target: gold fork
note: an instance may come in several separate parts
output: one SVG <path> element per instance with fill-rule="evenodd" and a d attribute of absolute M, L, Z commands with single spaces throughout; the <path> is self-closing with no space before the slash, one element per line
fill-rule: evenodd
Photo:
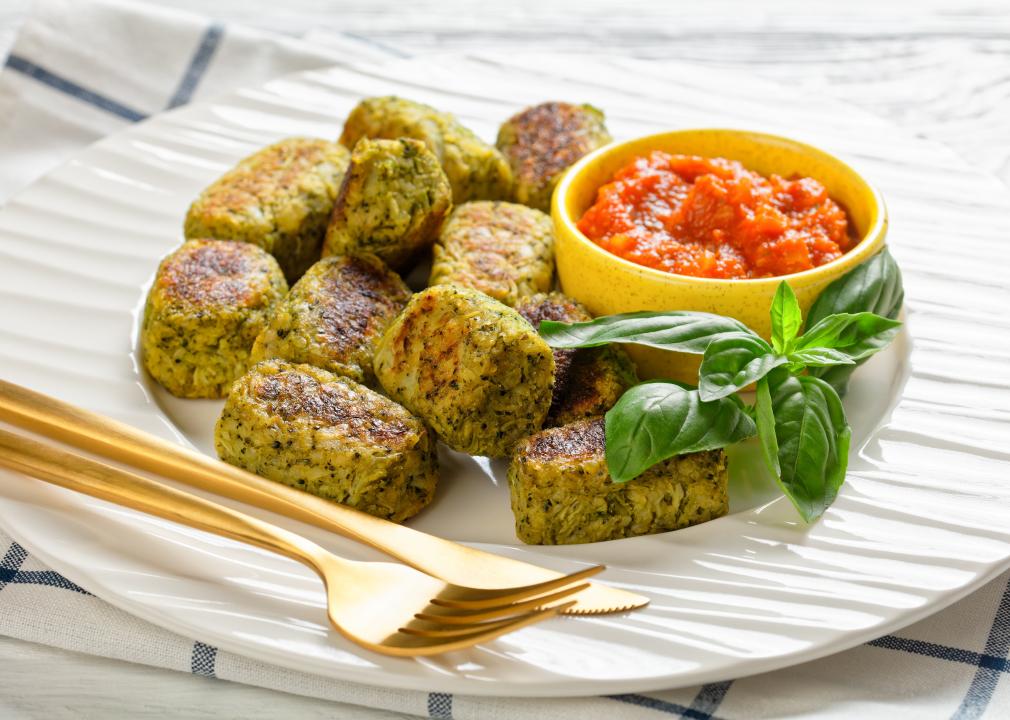
<path fill-rule="evenodd" d="M 578 582 L 604 569 L 597 565 L 554 581 L 499 593 L 450 584 L 396 563 L 347 561 L 298 535 L 255 518 L 135 474 L 0 429 L 0 465 L 66 488 L 199 529 L 252 544 L 302 562 L 321 577 L 327 593 L 327 614 L 332 625 L 348 639 L 374 652 L 396 656 L 432 655 L 469 647 L 553 617 L 574 603 L 561 601 L 588 586 Z"/>
<path fill-rule="evenodd" d="M 326 529 L 358 541 L 423 572 L 447 582 L 490 590 L 521 587 L 562 578 L 562 573 L 483 551 L 402 526 L 266 479 L 136 429 L 112 419 L 0 379 L 0 420 L 4 421 L 76 447 L 229 498 Z M 640 608 L 650 601 L 644 596 L 595 582 L 573 599 L 577 602 L 564 613 L 582 615 L 620 612 Z"/>

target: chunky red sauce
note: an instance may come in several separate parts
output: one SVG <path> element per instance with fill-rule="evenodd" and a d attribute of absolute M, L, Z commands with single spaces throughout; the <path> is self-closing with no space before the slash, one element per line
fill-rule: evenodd
<path fill-rule="evenodd" d="M 597 198 L 578 223 L 579 230 L 606 250 L 635 263 L 677 274 L 715 278 L 755 278 L 785 275 L 817 267 L 838 258 L 856 243 L 850 235 L 845 211 L 827 195 L 825 187 L 810 177 L 787 179 L 774 175 L 768 178 L 746 169 L 738 162 L 727 159 L 677 155 L 657 151 L 635 159 L 615 175 L 612 181 L 599 189 Z"/>

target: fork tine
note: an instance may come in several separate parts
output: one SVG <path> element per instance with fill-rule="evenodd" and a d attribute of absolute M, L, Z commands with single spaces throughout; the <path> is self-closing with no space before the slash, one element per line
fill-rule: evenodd
<path fill-rule="evenodd" d="M 580 585 L 565 588 L 559 591 L 546 595 L 539 596 L 523 601 L 483 610 L 470 611 L 436 605 L 431 611 L 417 613 L 414 618 L 432 623 L 447 625 L 475 625 L 482 622 L 506 617 L 531 610 L 551 605 L 588 588 L 588 582 Z"/>
<path fill-rule="evenodd" d="M 501 606 L 535 597 L 580 581 L 597 574 L 606 568 L 602 565 L 595 565 L 576 572 L 547 581 L 517 588 L 510 588 L 505 591 L 499 590 L 485 590 L 469 588 L 450 587 L 431 600 L 432 604 L 450 608 L 477 610 Z"/>
<path fill-rule="evenodd" d="M 494 623 L 492 628 L 468 635 L 437 638 L 424 637 L 400 632 L 388 638 L 381 644 L 365 643 L 366 647 L 387 655 L 403 657 L 435 655 L 466 648 L 489 641 L 508 633 L 554 617 L 573 606 L 576 601 L 572 601 L 560 605 L 531 612 L 504 623 Z"/>
<path fill-rule="evenodd" d="M 425 628 L 409 624 L 398 629 L 398 632 L 424 637 L 438 638 L 443 637 L 456 637 L 469 635 L 487 630 L 492 630 L 511 623 L 520 615 L 491 622 L 463 625 L 452 627 L 439 627 Z"/>

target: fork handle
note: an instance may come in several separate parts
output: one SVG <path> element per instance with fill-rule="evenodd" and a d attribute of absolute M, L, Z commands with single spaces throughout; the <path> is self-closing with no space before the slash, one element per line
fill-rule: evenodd
<path fill-rule="evenodd" d="M 226 507 L 124 470 L 0 429 L 0 465 L 65 488 L 194 528 L 257 546 L 303 563 L 319 573 L 318 558 L 328 554 L 319 546 L 296 534 Z"/>
<path fill-rule="evenodd" d="M 526 585 L 560 578 L 561 573 L 506 557 L 492 554 L 415 530 L 265 479 L 236 467 L 58 399 L 0 379 L 0 420 L 67 444 L 189 485 L 326 529 L 363 543 L 423 572 L 456 584 L 491 588 Z"/>

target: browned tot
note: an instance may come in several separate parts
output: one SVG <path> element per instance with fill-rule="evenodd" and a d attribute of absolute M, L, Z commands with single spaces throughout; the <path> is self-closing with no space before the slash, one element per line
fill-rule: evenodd
<path fill-rule="evenodd" d="M 625 391 L 638 382 L 635 365 L 622 347 L 612 345 L 597 348 L 553 349 L 556 369 L 554 391 L 551 407 L 545 425 L 549 427 L 563 425 L 581 419 L 602 415 L 615 405 Z M 514 308 L 537 329 L 541 321 L 582 322 L 593 318 L 582 305 L 558 292 L 521 298 Z"/>
<path fill-rule="evenodd" d="M 437 159 L 422 141 L 408 138 L 370 140 L 365 137 L 356 143 L 328 225 L 323 251 L 323 255 L 373 254 L 398 271 L 405 269 L 434 243 L 452 206 L 452 189 Z"/>
<path fill-rule="evenodd" d="M 549 213 L 554 188 L 565 170 L 586 154 L 610 142 L 611 137 L 605 126 L 603 112 L 588 104 L 576 105 L 563 102 L 546 102 L 526 109 L 512 117 L 501 126 L 496 145 L 510 163 L 514 178 L 514 198 L 521 203 Z"/>
<path fill-rule="evenodd" d="M 347 117 L 340 140 L 350 148 L 362 138 L 379 138 L 394 139 L 406 137 L 422 141 L 437 158 L 451 184 L 453 201 L 457 204 L 473 200 L 510 198 L 512 188 L 512 174 L 508 163 L 498 150 L 490 146 L 461 124 L 456 117 L 421 103 L 393 96 L 367 98 L 361 101 Z"/>
<path fill-rule="evenodd" d="M 477 291 L 453 285 L 437 285 L 416 294 L 386 332 L 377 347 L 374 370 L 386 394 L 426 421 L 450 448 L 473 455 L 505 458 L 516 442 L 541 428 L 549 406 L 554 378 L 554 363 L 550 348 L 515 311 Z"/>
<path fill-rule="evenodd" d="M 257 335 L 267 324 L 271 311 L 287 290 L 285 279 L 275 259 L 254 244 L 212 240 L 189 240 L 162 261 L 147 297 L 141 334 L 141 345 L 144 365 L 153 378 L 175 396 L 193 398 L 218 398 L 226 395 L 232 383 L 248 367 L 250 351 Z"/>
<path fill-rule="evenodd" d="M 314 365 L 368 384 L 374 383 L 373 358 L 379 338 L 411 297 L 411 293 L 400 277 L 375 256 L 363 255 L 354 257 L 336 256 L 325 258 L 310 268 L 272 312 L 268 326 L 260 333 L 252 350 L 252 362 L 275 358 Z"/>
<path fill-rule="evenodd" d="M 348 150 L 337 143 L 314 138 L 289 138 L 269 146 L 247 157 L 205 189 L 189 208 L 184 227 L 186 238 L 209 238 L 244 241 L 258 245 L 276 258 L 289 282 L 294 282 L 318 259 L 325 230 L 349 156 Z"/>
<path fill-rule="evenodd" d="M 454 284 L 475 289 L 507 305 L 514 305 L 518 298 L 549 290 L 554 277 L 554 238 L 552 221 L 545 213 L 514 203 L 491 201 L 475 201 L 458 206 L 449 218 L 434 248 L 430 285 Z"/>
<path fill-rule="evenodd" d="M 215 445 L 220 459 L 261 476 L 358 509 L 377 516 L 399 522 L 419 512 L 432 499 L 438 479 L 437 455 L 434 438 L 423 422 L 391 400 L 347 378 L 308 365 L 269 360 L 256 365 L 235 383 L 216 426 Z"/>
<path fill-rule="evenodd" d="M 728 467 L 725 452 L 718 450 L 680 455 L 658 463 L 633 480 L 616 484 L 611 478 L 606 466 L 604 419 L 596 418 L 542 431 L 519 443 L 514 450 L 508 476 L 517 536 L 524 542 L 532 544 L 568 544 L 594 542 L 668 531 L 700 523 L 724 515 L 728 510 Z"/>

